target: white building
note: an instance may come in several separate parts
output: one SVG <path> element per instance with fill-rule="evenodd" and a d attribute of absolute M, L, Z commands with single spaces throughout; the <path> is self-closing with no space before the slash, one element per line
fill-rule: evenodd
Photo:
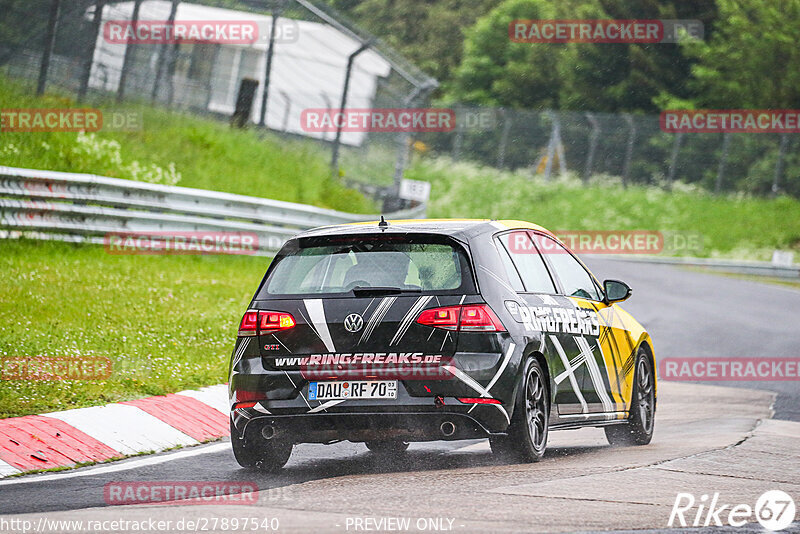
<path fill-rule="evenodd" d="M 332 140 L 334 133 L 308 133 L 301 128 L 300 115 L 305 108 L 339 108 L 349 55 L 362 44 L 328 25 L 314 22 L 279 19 L 278 25 L 286 24 L 283 36 L 277 34 L 271 71 L 266 124 L 271 129 L 317 138 Z M 258 41 L 253 44 L 180 44 L 176 46 L 177 57 L 172 85 L 174 106 L 204 110 L 229 115 L 233 114 L 241 80 L 247 77 L 259 81 L 251 118 L 256 123 L 260 117 L 271 16 L 181 2 L 177 11 L 175 22 L 198 21 L 254 21 L 260 29 Z M 108 21 L 131 20 L 135 2 L 127 1 L 107 5 L 103 13 L 103 26 L 98 36 L 90 82 L 91 88 L 117 92 L 127 44 L 110 43 L 103 30 Z M 368 49 L 356 58 L 351 76 L 347 108 L 365 108 L 373 106 L 379 79 L 389 76 L 392 66 L 377 52 Z M 132 44 L 132 61 L 126 84 L 126 95 L 150 98 L 156 74 L 159 53 L 168 48 L 158 44 Z M 139 21 L 167 21 L 171 10 L 171 0 L 145 0 L 139 14 Z M 343 144 L 360 145 L 366 134 L 346 131 L 342 136 Z M 164 74 L 161 84 L 160 98 L 167 93 L 169 81 Z"/>

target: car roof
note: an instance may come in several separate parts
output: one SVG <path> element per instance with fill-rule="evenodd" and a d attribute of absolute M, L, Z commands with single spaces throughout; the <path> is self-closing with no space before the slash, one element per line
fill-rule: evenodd
<path fill-rule="evenodd" d="M 379 226 L 379 221 L 374 221 L 328 226 L 312 229 L 298 234 L 295 238 L 320 237 L 339 235 L 389 234 L 405 234 L 410 233 L 446 235 L 457 239 L 465 240 L 487 232 L 494 232 L 510 229 L 530 229 L 540 231 L 552 235 L 550 231 L 538 225 L 529 222 L 516 220 L 462 219 L 409 219 L 405 220 L 387 220 L 388 226 L 384 229 Z"/>

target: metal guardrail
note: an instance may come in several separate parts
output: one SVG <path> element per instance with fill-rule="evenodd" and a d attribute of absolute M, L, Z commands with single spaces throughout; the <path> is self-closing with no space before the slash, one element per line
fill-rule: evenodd
<path fill-rule="evenodd" d="M 0 166 L 0 237 L 19 237 L 93 243 L 103 243 L 103 236 L 110 234 L 141 234 L 171 232 L 245 232 L 257 234 L 260 252 L 272 252 L 278 250 L 286 240 L 300 231 L 319 226 L 375 220 L 380 216 L 347 213 L 300 204 L 190 188 L 160 185 L 92 175 L 15 168 Z M 425 216 L 426 205 L 385 215 L 388 219 L 420 218 Z"/>
<path fill-rule="evenodd" d="M 631 262 L 692 267 L 699 267 L 728 273 L 754 275 L 778 278 L 796 279 L 800 277 L 800 264 L 784 265 L 777 265 L 772 262 L 685 257 L 668 257 L 662 258 L 646 256 L 633 257 L 626 255 L 604 255 L 605 258 Z"/>

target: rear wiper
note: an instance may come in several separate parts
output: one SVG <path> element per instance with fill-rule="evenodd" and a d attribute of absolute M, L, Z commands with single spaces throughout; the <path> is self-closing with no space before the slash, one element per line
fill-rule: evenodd
<path fill-rule="evenodd" d="M 377 286 L 358 286 L 352 289 L 355 296 L 377 296 L 398 294 L 405 293 L 421 293 L 421 288 L 404 288 L 383 286 L 385 287 Z"/>

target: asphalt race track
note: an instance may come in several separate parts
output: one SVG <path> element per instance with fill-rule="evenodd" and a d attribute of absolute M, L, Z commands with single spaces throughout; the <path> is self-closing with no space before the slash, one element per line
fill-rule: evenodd
<path fill-rule="evenodd" d="M 599 279 L 618 278 L 629 283 L 634 291 L 632 298 L 622 306 L 647 328 L 653 339 L 657 357 L 797 357 L 800 352 L 800 289 L 733 278 L 708 272 L 699 272 L 671 266 L 599 259 L 589 256 L 583 258 Z M 775 406 L 776 418 L 800 421 L 800 381 L 772 382 L 721 383 L 727 385 L 764 389 L 780 393 Z"/>
<path fill-rule="evenodd" d="M 278 476 L 238 469 L 226 442 L 72 471 L 0 481 L 0 520 L 28 520 L 42 532 L 86 532 L 79 525 L 41 528 L 41 520 L 111 521 L 116 519 L 177 521 L 229 518 L 277 519 L 278 532 L 365 532 L 369 531 L 536 532 L 666 529 L 678 492 L 701 496 L 719 493 L 720 503 L 754 505 L 764 491 L 780 489 L 795 497 L 800 496 L 800 423 L 771 418 L 777 391 L 780 400 L 775 405 L 777 418 L 800 421 L 798 382 L 737 384 L 736 388 L 661 381 L 654 441 L 648 447 L 610 448 L 600 428 L 551 433 L 549 450 L 542 463 L 526 465 L 504 464 L 491 456 L 487 441 L 414 443 L 405 457 L 389 463 L 367 451 L 363 444 L 299 445 L 285 470 Z M 697 356 L 793 356 L 800 347 L 800 291 L 677 268 L 589 258 L 588 262 L 599 277 L 625 279 L 634 289 L 634 297 L 623 305 L 650 330 L 658 357 Z M 231 506 L 106 506 L 103 489 L 108 482 L 199 481 L 252 481 L 260 490 L 257 504 Z M 743 527 L 699 528 L 695 532 L 764 532 L 758 523 Z M 685 514 L 688 527 L 695 519 L 697 505 Z M 214 532 L 233 532 L 217 523 Z M 404 519 L 410 528 L 397 529 Z M 800 532 L 800 522 L 789 528 Z"/>

